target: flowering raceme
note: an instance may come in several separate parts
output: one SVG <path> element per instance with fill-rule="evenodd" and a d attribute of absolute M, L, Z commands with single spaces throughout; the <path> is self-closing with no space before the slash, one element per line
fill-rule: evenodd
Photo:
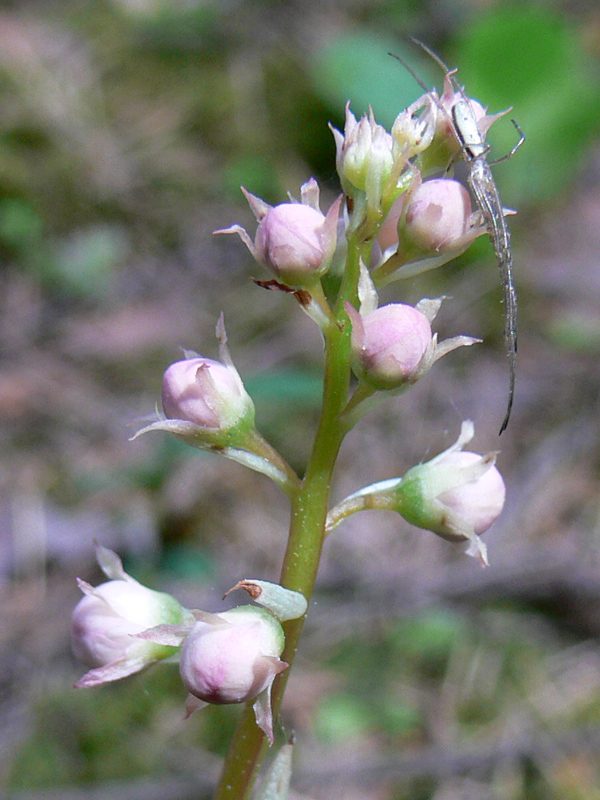
<path fill-rule="evenodd" d="M 132 674 L 168 657 L 179 661 L 180 678 L 187 692 L 186 717 L 208 704 L 245 704 L 216 796 L 229 800 L 250 797 L 266 739 L 272 745 L 288 672 L 300 641 L 302 622 L 317 575 L 324 537 L 350 515 L 367 510 L 392 510 L 408 522 L 452 542 L 466 542 L 467 553 L 487 565 L 487 549 L 481 538 L 501 513 L 506 495 L 503 479 L 495 465 L 497 453 L 480 454 L 463 449 L 475 434 L 472 422 L 464 422 L 457 442 L 439 455 L 406 471 L 404 475 L 365 486 L 329 509 L 337 459 L 346 435 L 366 413 L 393 395 L 408 391 L 445 354 L 480 340 L 462 334 L 440 341 L 432 326 L 444 298 L 424 298 L 415 304 L 379 301 L 379 288 L 441 265 L 463 252 L 481 233 L 489 232 L 504 281 L 512 396 L 516 342 L 516 298 L 510 278 L 512 259 L 502 208 L 485 161 L 485 133 L 496 118 L 465 95 L 447 74 L 442 95 L 429 91 L 397 115 L 390 132 L 376 122 L 372 109 L 358 121 L 347 105 L 343 132 L 333 129 L 337 169 L 344 193 L 321 212 L 319 184 L 312 178 L 302 185 L 299 199 L 272 206 L 242 188 L 257 223 L 253 236 L 238 224 L 214 232 L 237 234 L 271 278 L 254 283 L 292 298 L 317 326 L 324 352 L 322 405 L 312 449 L 300 472 L 257 431 L 254 405 L 229 353 L 222 314 L 217 325 L 218 357 L 214 359 L 188 352 L 165 370 L 162 382 L 162 411 L 139 432 L 164 431 L 193 446 L 237 461 L 274 481 L 290 500 L 290 533 L 281 569 L 281 585 L 245 578 L 229 591 L 243 588 L 260 607 L 244 605 L 218 613 L 185 609 L 173 596 L 147 589 L 125 573 L 116 554 L 99 547 L 98 559 L 109 580 L 96 588 L 79 581 L 85 596 L 73 611 L 73 651 L 90 669 L 76 686 L 94 686 Z M 291 773 L 291 743 L 272 758 L 271 769 L 254 800 L 285 800 Z M 461 158 L 469 163 L 468 181 L 480 210 L 473 210 L 470 193 L 453 175 L 454 164 Z"/>

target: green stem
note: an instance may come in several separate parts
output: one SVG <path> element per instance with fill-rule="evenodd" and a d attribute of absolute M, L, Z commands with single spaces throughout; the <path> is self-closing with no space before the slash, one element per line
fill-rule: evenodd
<path fill-rule="evenodd" d="M 313 591 L 323 544 L 333 471 L 345 431 L 339 423 L 339 416 L 347 403 L 350 379 L 350 328 L 343 307 L 344 300 L 355 300 L 358 280 L 359 249 L 356 241 L 350 241 L 348 264 L 338 302 L 338 319 L 345 320 L 343 324 L 329 327 L 325 332 L 325 367 L 323 401 L 319 425 L 310 459 L 299 492 L 291 498 L 291 514 L 289 538 L 280 578 L 281 586 L 301 592 L 309 600 Z M 248 800 L 266 747 L 265 736 L 256 724 L 252 707 L 247 703 L 231 743 L 216 796 L 216 800 Z M 281 658 L 291 666 L 299 643 L 304 622 L 304 618 L 284 623 L 286 646 Z M 273 687 L 272 698 L 273 716 L 277 718 L 290 669 L 276 677 Z"/>
<path fill-rule="evenodd" d="M 256 429 L 252 429 L 247 435 L 246 439 L 242 443 L 244 448 L 262 458 L 276 469 L 280 476 L 273 477 L 283 491 L 291 498 L 295 496 L 300 488 L 301 482 L 296 473 L 281 455 Z"/>

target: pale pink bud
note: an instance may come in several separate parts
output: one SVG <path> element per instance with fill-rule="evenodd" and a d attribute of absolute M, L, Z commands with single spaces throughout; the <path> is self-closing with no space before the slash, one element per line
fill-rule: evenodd
<path fill-rule="evenodd" d="M 255 239 L 256 256 L 259 261 L 269 268 L 284 282 L 291 285 L 304 285 L 322 272 L 327 266 L 333 252 L 325 237 L 325 216 L 319 211 L 309 206 L 298 203 L 287 203 L 276 206 L 269 211 L 259 224 Z"/>
<path fill-rule="evenodd" d="M 500 514 L 503 508 L 505 499 L 505 487 L 501 474 L 495 466 L 491 466 L 484 474 L 473 481 L 467 482 L 438 495 L 438 500 L 468 522 L 476 534 L 481 534 L 488 530 Z M 467 451 L 448 453 L 438 462 L 438 466 L 451 469 L 456 469 L 457 473 L 481 462 L 482 455 Z"/>
<path fill-rule="evenodd" d="M 108 581 L 94 588 L 93 593 L 83 597 L 74 609 L 72 617 L 72 649 L 77 659 L 90 668 L 100 667 L 123 656 L 130 647 L 150 649 L 155 646 L 132 638 L 135 634 L 166 621 L 165 610 L 169 608 L 171 598 L 167 595 L 153 591 L 136 582 L 116 581 Z M 169 599 L 165 608 L 165 597 Z"/>
<path fill-rule="evenodd" d="M 470 540 L 469 554 L 477 556 L 483 564 L 487 564 L 487 552 L 478 536 L 487 530 L 501 513 L 505 499 L 505 486 L 501 475 L 495 466 L 496 452 L 483 455 L 461 450 L 463 446 L 471 440 L 474 434 L 473 424 L 468 421 L 462 424 L 460 437 L 455 444 L 431 460 L 410 469 L 389 493 L 394 499 L 396 510 L 410 522 L 420 527 L 430 530 L 451 541 Z"/>
<path fill-rule="evenodd" d="M 432 346 L 432 333 L 430 323 L 426 316 L 412 306 L 401 304 L 389 304 L 362 316 L 348 304 L 347 309 L 352 322 L 352 349 L 357 373 L 379 389 L 388 389 L 395 388 L 416 377 L 421 362 Z"/>
<path fill-rule="evenodd" d="M 337 243 L 337 225 L 342 199 L 341 195 L 333 204 L 324 216 L 319 209 L 319 186 L 313 178 L 301 186 L 301 202 L 291 202 L 272 207 L 259 198 L 242 189 L 259 224 L 253 241 L 245 229 L 238 225 L 215 231 L 215 233 L 237 233 L 259 263 L 271 269 L 280 281 L 293 287 L 309 287 L 329 268 Z"/>
<path fill-rule="evenodd" d="M 187 421 L 206 428 L 226 430 L 243 420 L 254 421 L 254 407 L 235 368 L 217 361 L 200 357 L 175 362 L 166 371 L 163 378 L 162 393 L 163 410 L 168 419 Z"/>
<path fill-rule="evenodd" d="M 423 182 L 409 197 L 405 212 L 400 218 L 398 230 L 400 243 L 398 252 L 406 250 L 425 255 L 463 249 L 482 232 L 481 226 L 474 226 L 470 196 L 465 187 L 457 181 L 449 179 L 433 179 Z"/>
<path fill-rule="evenodd" d="M 209 621 L 199 620 L 188 635 L 181 651 L 180 671 L 183 682 L 190 694 L 202 701 L 214 704 L 241 703 L 253 699 L 270 686 L 276 675 L 289 666 L 279 659 L 284 647 L 284 636 L 282 627 L 275 617 L 266 610 L 248 606 L 242 606 L 211 617 Z"/>
<path fill-rule="evenodd" d="M 98 560 L 104 572 L 113 579 L 95 587 L 79 580 L 79 585 L 85 595 L 73 610 L 71 634 L 73 654 L 91 670 L 77 683 L 78 687 L 93 686 L 121 678 L 139 671 L 147 666 L 176 652 L 174 648 L 135 638 L 142 631 L 163 624 L 178 625 L 190 620 L 190 614 L 175 598 L 168 594 L 148 589 L 124 572 L 120 560 L 112 551 L 98 547 Z"/>
<path fill-rule="evenodd" d="M 486 109 L 478 101 L 471 98 L 466 98 L 462 91 L 457 91 L 449 75 L 447 75 L 444 84 L 444 90 L 439 100 L 441 112 L 437 116 L 436 136 L 446 140 L 450 143 L 450 149 L 454 152 L 458 152 L 460 148 L 460 143 L 457 139 L 453 121 L 453 108 L 458 103 L 467 104 L 484 140 L 488 129 L 500 115 L 494 115 L 486 116 Z"/>
<path fill-rule="evenodd" d="M 451 447 L 429 461 L 409 469 L 403 477 L 386 480 L 367 486 L 348 497 L 329 513 L 327 524 L 327 532 L 337 527 L 344 518 L 360 510 L 377 509 L 399 512 L 410 524 L 429 530 L 452 542 L 469 541 L 467 553 L 478 558 L 482 565 L 488 565 L 487 550 L 480 537 L 493 523 L 501 513 L 505 498 L 505 488 L 503 480 L 495 465 L 496 453 L 480 454 L 461 450 L 474 436 L 473 422 L 464 421 L 459 438 Z"/>

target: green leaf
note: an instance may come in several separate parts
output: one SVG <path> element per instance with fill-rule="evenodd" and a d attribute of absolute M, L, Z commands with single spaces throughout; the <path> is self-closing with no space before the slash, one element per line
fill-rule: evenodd
<path fill-rule="evenodd" d="M 427 85 L 431 85 L 436 69 L 416 47 L 407 42 L 404 46 L 395 39 L 366 32 L 359 32 L 351 35 L 340 36 L 325 46 L 315 59 L 312 66 L 312 75 L 316 92 L 326 104 L 340 114 L 347 101 L 351 102 L 351 108 L 357 118 L 368 111 L 369 105 L 373 108 L 377 122 L 389 128 L 400 111 L 417 99 L 424 91 L 404 67 L 390 56 L 390 52 L 397 53 L 412 66 Z"/>
<path fill-rule="evenodd" d="M 467 92 L 495 112 L 513 105 L 512 114 L 524 130 L 527 140 L 516 157 L 497 169 L 495 173 L 508 205 L 545 199 L 563 189 L 574 176 L 585 149 L 600 124 L 600 85 L 592 58 L 586 53 L 580 34 L 564 18 L 547 7 L 517 4 L 495 6 L 486 13 L 475 16 L 461 31 L 451 65 L 460 67 L 458 78 L 465 86 Z M 493 148 L 492 159 L 508 152 L 517 140 L 517 134 L 507 119 L 494 125 L 488 138 Z"/>

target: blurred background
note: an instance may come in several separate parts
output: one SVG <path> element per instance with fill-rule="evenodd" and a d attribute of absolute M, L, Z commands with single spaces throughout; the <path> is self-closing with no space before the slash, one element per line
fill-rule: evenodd
<path fill-rule="evenodd" d="M 275 204 L 313 175 L 321 184 L 324 209 L 339 193 L 329 121 L 341 128 L 347 99 L 358 116 L 372 103 L 377 120 L 386 125 L 423 91 L 388 51 L 400 53 L 429 85 L 441 88 L 443 73 L 407 37 L 418 36 L 454 67 L 471 95 L 495 112 L 511 106 L 528 139 L 516 157 L 494 169 L 505 205 L 519 210 L 510 221 L 521 313 L 517 391 L 511 424 L 498 441 L 508 382 L 498 275 L 491 246 L 484 236 L 458 261 L 382 293 L 382 302 L 416 302 L 423 296 L 448 295 L 436 324 L 442 338 L 461 333 L 482 337 L 484 344 L 451 354 L 407 395 L 389 402 L 359 424 L 342 449 L 333 500 L 373 481 L 395 476 L 453 443 L 465 418 L 476 421 L 475 451 L 501 450 L 498 462 L 508 489 L 506 510 L 486 537 L 493 566 L 484 571 L 461 550 L 384 512 L 357 515 L 327 541 L 317 592 L 284 707 L 285 723 L 298 737 L 294 782 L 295 800 L 593 800 L 600 797 L 600 358 L 600 10 L 592 0 L 506 3 L 481 0 L 337 0 L 274 2 L 255 0 L 15 0 L 0 5 L 0 440 L 0 795 L 17 800 L 98 798 L 176 800 L 209 797 L 239 709 L 214 706 L 183 722 L 184 691 L 175 666 L 168 665 L 101 690 L 72 690 L 83 669 L 70 656 L 69 615 L 79 598 L 75 576 L 99 583 L 92 540 L 118 550 L 130 572 L 150 586 L 172 592 L 186 605 L 219 612 L 228 606 L 220 596 L 241 577 L 277 578 L 285 545 L 288 504 L 267 479 L 157 433 L 127 441 L 157 405 L 163 371 L 186 347 L 216 358 L 215 322 L 223 310 L 233 357 L 256 403 L 260 430 L 302 471 L 320 407 L 320 335 L 287 296 L 262 290 L 250 278 L 266 278 L 236 237 L 212 237 L 213 230 L 236 222 L 255 229 L 239 185 Z M 506 119 L 491 131 L 494 156 L 508 152 L 516 131 Z"/>

